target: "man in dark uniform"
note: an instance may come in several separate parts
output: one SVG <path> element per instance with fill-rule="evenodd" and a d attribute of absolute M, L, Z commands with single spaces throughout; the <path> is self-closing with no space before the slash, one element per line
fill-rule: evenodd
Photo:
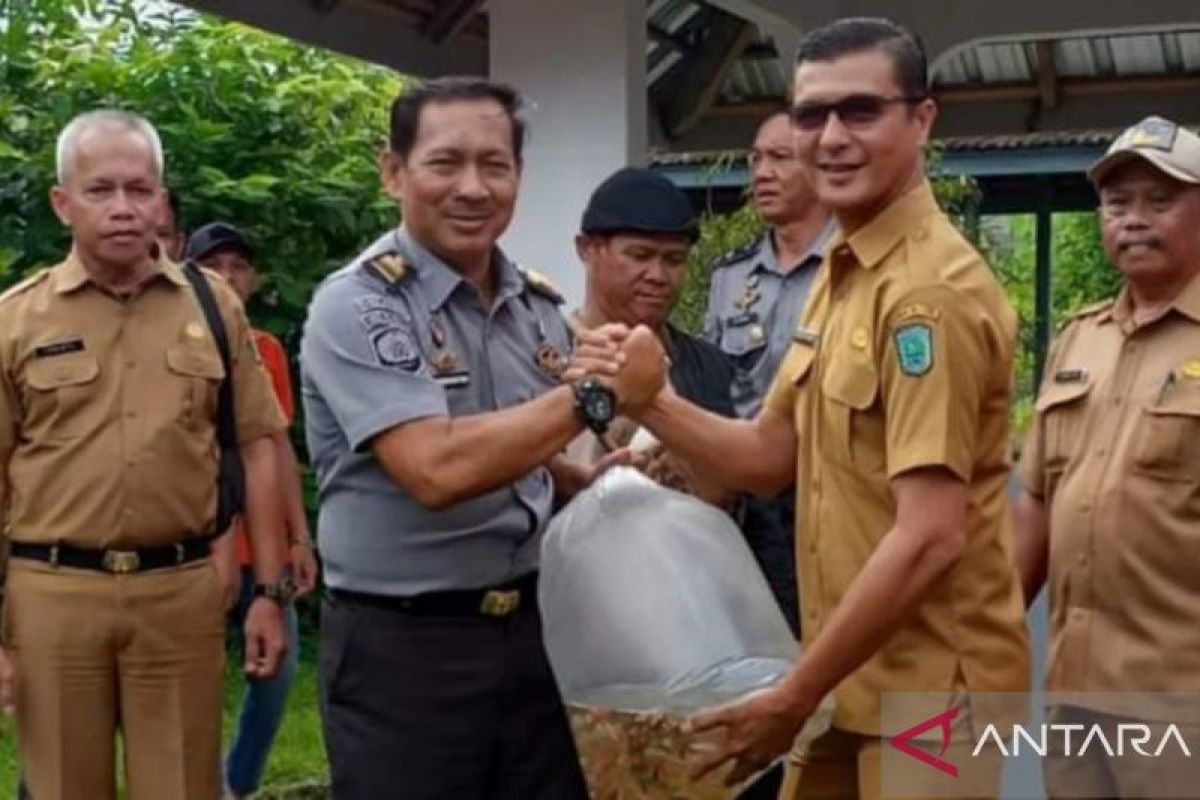
<path fill-rule="evenodd" d="M 716 414 L 735 416 L 729 389 L 733 379 L 732 363 L 717 348 L 667 322 L 685 280 L 688 251 L 698 236 L 699 224 L 686 196 L 671 181 L 646 169 L 629 167 L 617 171 L 595 189 L 583 214 L 576 247 L 587 274 L 584 304 L 572 317 L 579 327 L 590 328 L 612 322 L 645 326 L 658 333 L 671 361 L 668 379 L 680 395 Z M 724 499 L 725 492 L 712 484 L 705 486 L 659 446 L 644 469 L 659 482 L 692 492 L 713 502 Z M 571 445 L 570 454 L 592 463 L 615 446 L 628 446 L 638 426 L 628 420 L 619 420 L 603 444 L 587 431 Z"/>
<path fill-rule="evenodd" d="M 393 103 L 389 144 L 379 159 L 385 189 L 403 208 L 404 222 L 323 283 L 313 300 L 300 354 L 307 434 L 321 493 L 318 534 L 329 594 L 323 613 L 320 672 L 323 720 L 334 794 L 339 800 L 507 798 L 514 800 L 572 800 L 587 796 L 566 718 L 542 644 L 535 589 L 540 543 L 549 518 L 560 451 L 587 425 L 602 431 L 614 413 L 647 402 L 663 383 L 658 368 L 636 371 L 607 386 L 593 379 L 568 386 L 559 381 L 571 344 L 557 294 L 544 280 L 517 268 L 495 244 L 511 220 L 519 182 L 524 128 L 515 91 L 478 78 L 446 78 L 412 86 Z M 633 348 L 657 348 L 652 332 L 635 331 Z"/>

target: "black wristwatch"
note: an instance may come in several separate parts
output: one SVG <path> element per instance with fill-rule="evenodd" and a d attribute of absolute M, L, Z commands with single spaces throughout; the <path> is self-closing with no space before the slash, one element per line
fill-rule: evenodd
<path fill-rule="evenodd" d="M 574 394 L 576 415 L 584 425 L 598 436 L 603 437 L 616 414 L 616 397 L 614 392 L 594 377 L 585 377 L 571 384 Z"/>
<path fill-rule="evenodd" d="M 255 584 L 253 594 L 254 598 L 263 597 L 276 601 L 281 606 L 288 604 L 294 599 L 296 592 L 296 585 L 290 576 L 285 576 L 276 582 L 265 584 Z"/>

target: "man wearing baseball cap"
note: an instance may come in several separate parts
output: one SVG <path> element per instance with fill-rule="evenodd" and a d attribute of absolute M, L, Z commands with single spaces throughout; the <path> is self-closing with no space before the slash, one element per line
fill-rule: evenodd
<path fill-rule="evenodd" d="M 1154 702 L 1145 693 L 1194 693 L 1200 690 L 1200 593 L 1194 561 L 1200 527 L 1200 236 L 1200 137 L 1170 121 L 1152 116 L 1127 129 L 1088 173 L 1100 197 L 1099 216 L 1105 253 L 1126 280 L 1117 297 L 1079 311 L 1062 330 L 1052 348 L 1020 466 L 1023 490 L 1017 502 L 1017 552 L 1027 603 L 1046 582 L 1050 601 L 1050 639 L 1047 675 L 1051 723 L 1101 727 L 1107 737 L 1118 737 L 1121 725 L 1148 725 L 1155 752 L 1169 723 L 1178 724 L 1185 741 L 1195 742 L 1200 731 L 1200 703 Z M 1176 748 L 1165 748 L 1159 757 L 1107 758 L 1103 747 L 1046 760 L 1047 789 L 1050 796 L 1182 796 L 1195 790 L 1200 768 Z"/>
<path fill-rule="evenodd" d="M 282 597 L 288 652 L 278 672 L 272 679 L 250 681 L 239 714 L 238 728 L 224 765 L 225 797 L 230 800 L 249 796 L 258 789 L 274 737 L 283 721 L 287 696 L 297 670 L 299 648 L 297 614 L 290 600 L 307 595 L 316 587 L 317 567 L 301 494 L 297 458 L 285 431 L 275 437 L 285 529 L 278 546 L 286 548 L 285 562 L 289 567 L 292 580 L 286 583 L 286 597 Z M 222 275 L 232 286 L 244 304 L 258 288 L 258 274 L 254 264 L 254 249 L 240 229 L 224 222 L 211 222 L 195 230 L 189 238 L 183 255 L 188 261 Z M 265 330 L 251 329 L 259 358 L 268 375 L 289 426 L 294 420 L 294 406 L 287 353 L 278 339 Z M 235 524 L 233 543 L 240 573 L 234 583 L 234 602 L 228 621 L 231 630 L 239 630 L 254 593 L 251 553 L 240 521 Z"/>

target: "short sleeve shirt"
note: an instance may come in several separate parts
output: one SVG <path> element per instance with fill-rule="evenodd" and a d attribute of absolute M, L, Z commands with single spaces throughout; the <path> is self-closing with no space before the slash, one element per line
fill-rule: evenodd
<path fill-rule="evenodd" d="M 797 553 L 804 639 L 819 637 L 834 609 L 894 523 L 897 508 L 890 481 L 916 468 L 941 467 L 963 481 L 969 491 L 966 552 L 958 563 L 940 578 L 911 619 L 903 622 L 884 646 L 836 689 L 835 726 L 851 731 L 879 736 L 881 695 L 885 692 L 1022 691 L 1028 688 L 1029 668 L 1022 596 L 1013 561 L 1012 533 L 1005 492 L 1008 472 L 1008 423 L 1016 318 L 985 262 L 938 209 L 928 184 L 922 183 L 848 238 L 838 234 L 815 286 L 803 322 L 768 397 L 768 408 L 793 417 L 798 436 Z"/>
<path fill-rule="evenodd" d="M 320 505 L 318 536 L 330 587 L 389 595 L 492 586 L 526 575 L 537 567 L 540 539 L 550 515 L 553 492 L 549 472 L 540 466 L 511 484 L 439 511 L 424 507 L 385 473 L 370 451 L 373 438 L 397 426 L 427 418 L 483 414 L 523 403 L 559 385 L 557 370 L 569 355 L 570 335 L 551 293 L 497 251 L 493 259 L 498 291 L 490 308 L 485 306 L 479 291 L 402 229 L 382 237 L 350 265 L 329 277 L 319 288 L 312 303 L 301 349 L 302 389 L 308 444 L 317 475 Z"/>
<path fill-rule="evenodd" d="M 729 358 L 735 369 L 731 391 L 738 417 L 751 418 L 760 410 L 766 393 L 791 342 L 791 336 L 801 316 L 825 249 L 837 228 L 831 221 L 817 236 L 806 255 L 795 265 L 781 265 L 776 256 L 772 232 L 750 247 L 728 254 L 713 266 L 703 337 L 721 349 Z"/>
<path fill-rule="evenodd" d="M 1200 628 L 1200 590 L 1192 554 L 1200 543 L 1200 279 L 1193 279 L 1171 306 L 1158 317 L 1136 326 L 1128 293 L 1080 313 L 1057 338 L 1049 357 L 1032 425 L 1023 450 L 1020 474 L 1025 490 L 1045 503 L 1050 533 L 1047 589 L 1050 600 L 1050 636 L 1046 684 L 1050 691 L 1099 693 L 1195 691 L 1200 688 Z M 1113 705 L 1119 697 L 1091 695 L 1087 701 L 1098 710 L 1127 715 L 1134 710 Z"/>
<path fill-rule="evenodd" d="M 11 290 L 0 299 L 0 457 L 6 465 L 10 532 L 13 541 L 68 544 L 92 548 L 130 548 L 162 545 L 208 534 L 215 517 L 218 462 L 215 432 L 218 391 L 226 372 L 204 314 L 181 267 L 164 259 L 156 263 L 153 276 L 128 298 L 118 298 L 93 283 L 77 254 Z M 253 343 L 241 303 L 224 279 L 206 271 L 230 340 L 237 437 L 243 443 L 283 428 L 283 420 Z"/>

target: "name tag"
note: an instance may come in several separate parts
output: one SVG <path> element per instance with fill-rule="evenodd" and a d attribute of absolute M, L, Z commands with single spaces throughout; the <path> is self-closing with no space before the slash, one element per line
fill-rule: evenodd
<path fill-rule="evenodd" d="M 758 321 L 760 316 L 755 312 L 745 312 L 738 315 L 726 318 L 725 322 L 726 326 L 731 328 L 742 327 L 752 324 Z"/>
<path fill-rule="evenodd" d="M 460 388 L 468 386 L 470 382 L 470 373 L 467 371 L 458 371 L 436 375 L 435 379 L 443 388 L 447 389 Z"/>
<path fill-rule="evenodd" d="M 1057 371 L 1054 376 L 1055 383 L 1076 383 L 1083 382 L 1087 377 L 1087 371 L 1082 369 L 1067 369 Z"/>
<path fill-rule="evenodd" d="M 801 329 L 794 332 L 792 337 L 794 342 L 811 347 L 815 347 L 819 341 L 820 336 L 818 332 Z"/>
<path fill-rule="evenodd" d="M 34 349 L 34 358 L 49 358 L 82 351 L 85 349 L 83 340 L 77 337 L 72 339 L 62 341 L 40 346 Z"/>

